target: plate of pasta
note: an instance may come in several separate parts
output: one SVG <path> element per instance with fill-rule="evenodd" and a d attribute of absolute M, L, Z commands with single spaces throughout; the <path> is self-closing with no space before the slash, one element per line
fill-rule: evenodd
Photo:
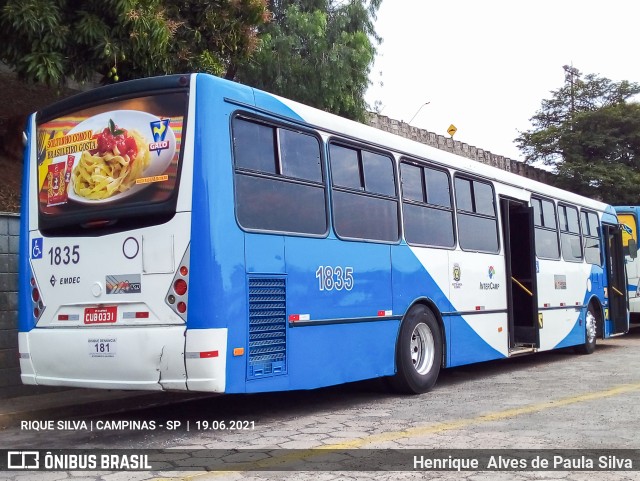
<path fill-rule="evenodd" d="M 167 119 L 161 119 L 147 112 L 127 110 L 119 110 L 102 113 L 84 120 L 68 132 L 67 135 L 91 132 L 93 148 L 74 153 L 73 167 L 69 181 L 68 198 L 76 202 L 90 204 L 112 202 L 135 194 L 158 180 L 170 165 L 175 153 L 176 139 Z"/>

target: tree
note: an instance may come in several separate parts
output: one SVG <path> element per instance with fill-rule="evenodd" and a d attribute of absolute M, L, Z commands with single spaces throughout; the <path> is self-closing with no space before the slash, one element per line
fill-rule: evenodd
<path fill-rule="evenodd" d="M 376 53 L 375 45 L 382 40 L 376 35 L 373 23 L 382 0 L 272 0 L 269 5 L 274 17 L 270 23 L 262 26 L 262 44 L 257 53 L 239 66 L 238 80 L 251 85 L 351 119 L 364 121 L 367 108 L 364 95 L 369 84 L 368 75 Z"/>
<path fill-rule="evenodd" d="M 567 74 L 566 83 L 562 88 L 551 92 L 553 98 L 543 100 L 540 110 L 530 119 L 534 128 L 521 133 L 515 141 L 529 163 L 540 162 L 553 167 L 558 176 L 557 184 L 562 187 L 587 196 L 598 197 L 611 203 L 637 201 L 639 190 L 640 144 L 640 105 L 628 101 L 640 91 L 640 84 L 625 81 L 617 82 L 593 74 L 583 75 L 576 69 L 565 66 Z"/>
<path fill-rule="evenodd" d="M 637 204 L 640 199 L 640 103 L 620 103 L 607 106 L 594 111 L 576 113 L 570 128 L 560 139 L 559 144 L 565 155 L 565 161 L 557 165 L 558 185 L 583 195 L 599 198 L 611 204 Z"/>
<path fill-rule="evenodd" d="M 271 18 L 265 0 L 89 0 L 82 2 L 67 0 L 0 0 L 0 28 L 3 32 L 4 41 L 0 45 L 0 59 L 16 71 L 21 78 L 51 86 L 60 86 L 70 79 L 81 82 L 93 79 L 96 73 L 101 74 L 104 82 L 164 74 L 196 71 L 224 75 L 238 62 L 243 60 L 258 47 L 257 28 Z"/>

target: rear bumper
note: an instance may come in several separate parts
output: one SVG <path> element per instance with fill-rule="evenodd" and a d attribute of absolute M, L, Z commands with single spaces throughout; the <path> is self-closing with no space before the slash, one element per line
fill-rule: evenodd
<path fill-rule="evenodd" d="M 160 326 L 156 327 L 137 327 L 84 329 L 36 328 L 29 332 L 18 333 L 22 383 L 27 384 L 111 389 L 152 390 L 190 390 L 216 392 L 225 392 L 226 345 L 227 333 L 225 329 L 186 330 L 184 326 Z M 216 356 L 201 357 L 197 354 L 203 352 L 217 352 Z"/>

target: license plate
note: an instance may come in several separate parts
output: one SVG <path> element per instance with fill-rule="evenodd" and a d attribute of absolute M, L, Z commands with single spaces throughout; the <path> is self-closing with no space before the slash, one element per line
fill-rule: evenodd
<path fill-rule="evenodd" d="M 106 306 L 104 307 L 91 307 L 85 308 L 84 313 L 84 323 L 87 324 L 115 323 L 117 319 L 117 306 Z"/>

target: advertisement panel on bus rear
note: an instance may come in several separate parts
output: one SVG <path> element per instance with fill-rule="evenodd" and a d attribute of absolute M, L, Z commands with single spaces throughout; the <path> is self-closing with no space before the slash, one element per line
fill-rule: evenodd
<path fill-rule="evenodd" d="M 187 100 L 186 92 L 176 92 L 106 103 L 75 112 L 37 125 L 38 200 L 41 218 L 53 218 L 86 210 L 101 211 L 131 203 L 154 203 L 167 201 L 174 193 L 179 172 L 179 162 Z"/>

